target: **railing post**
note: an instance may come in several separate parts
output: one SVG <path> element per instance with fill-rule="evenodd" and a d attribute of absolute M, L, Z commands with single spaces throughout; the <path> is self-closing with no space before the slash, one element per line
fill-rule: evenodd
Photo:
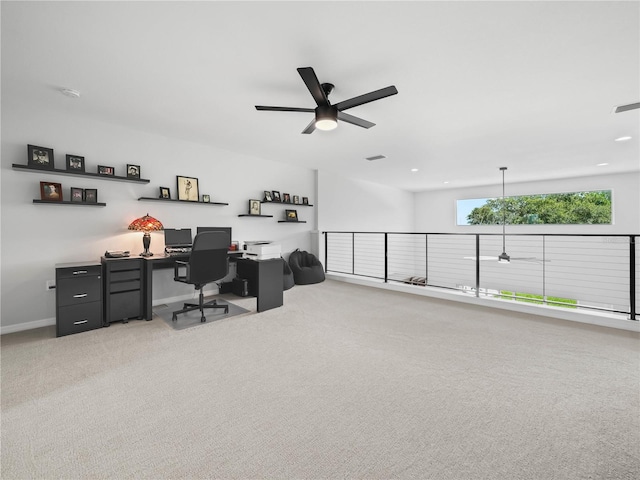
<path fill-rule="evenodd" d="M 386 231 L 384 234 L 384 282 L 388 284 L 388 234 Z"/>
<path fill-rule="evenodd" d="M 636 274 L 635 269 L 636 259 L 636 249 L 635 236 L 630 235 L 630 254 L 629 256 L 630 260 L 630 264 L 629 268 L 630 276 L 629 282 L 630 286 L 630 320 L 636 320 Z"/>
<path fill-rule="evenodd" d="M 323 232 L 325 237 L 324 254 L 324 260 L 325 272 L 327 271 L 328 267 L 328 262 L 327 264 L 328 258 L 328 243 L 329 237 L 328 232 Z"/>
<path fill-rule="evenodd" d="M 352 275 L 355 275 L 355 232 L 352 232 L 352 250 L 351 254 L 352 258 Z"/>
<path fill-rule="evenodd" d="M 479 297 L 480 283 L 480 238 L 479 234 L 476 234 L 476 255 L 475 253 L 476 259 L 476 297 Z"/>

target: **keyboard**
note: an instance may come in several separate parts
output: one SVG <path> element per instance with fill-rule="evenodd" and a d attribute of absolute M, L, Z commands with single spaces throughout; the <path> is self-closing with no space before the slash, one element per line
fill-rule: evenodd
<path fill-rule="evenodd" d="M 165 254 L 169 256 L 180 256 L 191 253 L 191 248 L 189 247 L 185 247 L 175 248 L 171 247 L 169 248 L 165 248 Z"/>

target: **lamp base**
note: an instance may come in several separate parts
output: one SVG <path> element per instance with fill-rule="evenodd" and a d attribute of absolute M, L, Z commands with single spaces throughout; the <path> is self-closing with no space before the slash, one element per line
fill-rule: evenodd
<path fill-rule="evenodd" d="M 145 232 L 143 236 L 143 244 L 144 250 L 140 255 L 140 256 L 145 257 L 153 256 L 153 252 L 152 254 L 149 249 L 150 245 L 150 234 L 149 232 Z"/>
<path fill-rule="evenodd" d="M 143 257 L 148 257 L 153 256 L 153 253 L 147 250 L 143 252 L 139 255 Z"/>

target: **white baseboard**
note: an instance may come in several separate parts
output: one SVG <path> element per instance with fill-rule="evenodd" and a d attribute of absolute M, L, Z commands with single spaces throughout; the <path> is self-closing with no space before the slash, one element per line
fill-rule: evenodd
<path fill-rule="evenodd" d="M 49 326 L 56 325 L 56 321 L 55 317 L 51 318 L 44 319 L 28 322 L 12 325 L 0 326 L 0 335 L 8 334 L 38 328 Z"/>
<path fill-rule="evenodd" d="M 476 305 L 513 311 L 595 325 L 637 332 L 640 332 L 640 322 L 628 319 L 620 315 L 610 314 L 603 312 L 581 311 L 574 311 L 559 307 L 527 304 L 523 302 L 515 302 L 492 298 L 478 297 L 459 291 L 433 287 L 410 285 L 392 282 L 386 283 L 381 280 L 352 276 L 347 274 L 327 273 L 326 277 L 330 279 L 372 287 L 461 302 Z"/>

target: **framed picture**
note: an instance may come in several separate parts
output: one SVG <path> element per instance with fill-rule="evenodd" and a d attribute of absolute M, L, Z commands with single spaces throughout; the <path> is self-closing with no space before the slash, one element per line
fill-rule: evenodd
<path fill-rule="evenodd" d="M 288 209 L 285 211 L 286 215 L 286 221 L 298 222 L 297 210 L 289 210 Z"/>
<path fill-rule="evenodd" d="M 198 180 L 197 178 L 181 176 L 177 176 L 178 200 L 181 200 L 198 202 L 200 197 L 199 198 Z"/>
<path fill-rule="evenodd" d="M 280 192 L 278 191 L 272 191 L 272 201 L 277 202 L 281 202 Z"/>
<path fill-rule="evenodd" d="M 140 179 L 140 167 L 139 165 L 127 164 L 127 178 L 131 178 Z"/>
<path fill-rule="evenodd" d="M 252 199 L 250 200 L 249 201 L 249 214 L 252 215 L 260 215 L 261 213 L 261 204 L 260 200 L 256 200 Z"/>
<path fill-rule="evenodd" d="M 45 169 L 54 169 L 54 158 L 53 149 L 49 148 L 32 145 L 28 145 L 28 165 L 34 167 Z"/>
<path fill-rule="evenodd" d="M 103 175 L 110 176 L 114 176 L 115 172 L 114 168 L 109 166 L 105 166 L 99 165 L 98 168 L 98 174 Z"/>
<path fill-rule="evenodd" d="M 267 202 L 272 202 L 273 200 L 272 195 L 270 191 L 264 191 L 264 201 Z"/>
<path fill-rule="evenodd" d="M 205 203 L 210 203 L 210 195 L 203 194 L 202 197 L 202 202 Z"/>
<path fill-rule="evenodd" d="M 97 189 L 84 189 L 84 201 L 88 203 L 97 203 Z"/>
<path fill-rule="evenodd" d="M 294 195 L 293 198 L 293 203 L 296 204 L 300 204 L 300 197 L 298 195 Z"/>
<path fill-rule="evenodd" d="M 84 157 L 75 155 L 71 155 L 67 154 L 66 157 L 66 170 L 70 171 L 79 172 L 85 172 L 85 161 Z"/>
<path fill-rule="evenodd" d="M 41 181 L 40 186 L 41 200 L 52 201 L 62 201 L 63 197 L 62 188 L 60 183 L 47 182 Z"/>
<path fill-rule="evenodd" d="M 74 202 L 83 202 L 84 200 L 84 192 L 82 188 L 71 187 L 70 192 L 71 201 Z"/>
<path fill-rule="evenodd" d="M 159 198 L 165 199 L 169 199 L 171 198 L 170 193 L 170 189 L 167 187 L 159 187 Z"/>
<path fill-rule="evenodd" d="M 286 193 L 283 193 L 283 203 L 291 203 L 291 201 L 290 194 Z"/>
<path fill-rule="evenodd" d="M 308 197 L 302 197 L 302 204 L 304 205 L 308 205 L 309 203 Z"/>

